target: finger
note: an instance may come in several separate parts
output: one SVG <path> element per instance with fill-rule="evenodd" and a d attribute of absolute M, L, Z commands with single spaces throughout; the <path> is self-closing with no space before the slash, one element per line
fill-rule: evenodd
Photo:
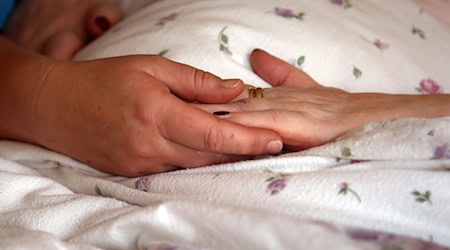
<path fill-rule="evenodd" d="M 76 32 L 72 30 L 63 30 L 50 37 L 43 47 L 42 53 L 47 56 L 54 59 L 61 60 L 68 60 L 72 58 L 76 52 L 78 52 L 84 45 L 84 39 Z"/>
<path fill-rule="evenodd" d="M 168 159 L 167 164 L 184 168 L 194 168 L 207 166 L 219 164 L 228 163 L 246 160 L 253 158 L 252 156 L 236 155 L 206 152 L 195 150 L 184 146 L 174 142 L 168 141 L 167 146 L 168 144 Z"/>
<path fill-rule="evenodd" d="M 242 93 L 244 86 L 242 81 L 238 79 L 223 80 L 213 74 L 182 64 L 174 62 L 162 57 L 156 57 L 154 62 L 150 65 L 154 66 L 147 68 L 149 74 L 153 76 L 166 84 L 174 94 L 181 98 L 192 101 L 197 101 L 205 103 L 224 103 L 228 102 Z"/>
<path fill-rule="evenodd" d="M 164 103 L 159 113 L 158 126 L 163 136 L 168 139 L 196 150 L 208 152 L 242 155 L 252 155 L 271 154 L 279 152 L 282 148 L 281 138 L 274 132 L 266 129 L 256 128 L 250 128 L 224 120 L 219 120 L 215 116 L 184 102 L 176 98 Z"/>
<path fill-rule="evenodd" d="M 273 86 L 285 86 L 307 88 L 313 87 L 319 85 L 310 76 L 286 62 L 280 59 L 275 57 L 264 51 L 259 49 L 257 49 L 252 52 L 250 59 L 251 64 L 254 72 L 267 82 Z"/>
<path fill-rule="evenodd" d="M 112 3 L 106 2 L 99 5 L 92 9 L 87 22 L 87 29 L 88 33 L 94 37 L 98 37 L 108 30 L 113 26 L 119 22 L 123 17 L 121 9 L 116 5 Z"/>
<path fill-rule="evenodd" d="M 282 110 L 263 110 L 265 111 L 243 112 L 231 113 L 222 117 L 218 116 L 220 119 L 230 121 L 250 127 L 255 127 L 269 129 L 277 132 L 282 138 L 284 144 L 303 149 L 310 148 L 322 144 L 322 140 L 317 136 L 320 129 L 312 120 L 307 118 L 307 113 L 303 119 L 301 116 L 302 112 L 297 112 Z"/>
<path fill-rule="evenodd" d="M 204 104 L 196 103 L 192 105 L 209 113 L 213 114 L 218 113 L 236 112 L 253 111 L 261 111 L 265 110 L 276 109 L 291 110 L 290 105 L 284 103 L 278 102 L 272 102 L 268 99 L 264 98 L 248 98 L 236 102 L 232 102 L 224 104 Z"/>
<path fill-rule="evenodd" d="M 278 88 L 264 89 L 264 98 L 248 98 L 249 94 L 243 95 L 240 96 L 229 103 L 223 104 L 211 104 L 193 103 L 192 105 L 209 113 L 213 113 L 221 111 L 236 112 L 269 110 L 274 109 L 295 111 L 308 110 L 315 108 L 315 103 L 312 103 L 311 98 L 302 92 L 297 94 L 298 99 L 290 98 L 297 89 L 285 87 L 276 87 Z M 244 90 L 244 92 L 248 92 L 248 90 Z"/>

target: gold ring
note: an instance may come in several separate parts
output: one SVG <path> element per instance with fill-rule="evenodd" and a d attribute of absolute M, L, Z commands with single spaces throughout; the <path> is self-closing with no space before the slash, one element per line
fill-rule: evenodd
<path fill-rule="evenodd" d="M 249 90 L 248 94 L 249 92 L 249 98 L 264 98 L 264 89 L 260 88 L 256 88 L 256 89 L 252 87 L 249 87 L 248 92 Z"/>
<path fill-rule="evenodd" d="M 256 98 L 264 98 L 264 89 L 260 88 L 257 88 L 255 92 Z"/>
<path fill-rule="evenodd" d="M 251 87 L 250 86 L 248 90 L 249 92 L 249 98 L 254 98 L 255 96 L 255 88 Z"/>

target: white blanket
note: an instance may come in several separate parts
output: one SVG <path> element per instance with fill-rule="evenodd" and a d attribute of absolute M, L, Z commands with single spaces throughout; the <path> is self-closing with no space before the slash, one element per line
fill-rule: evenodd
<path fill-rule="evenodd" d="M 331 143 L 305 151 L 251 161 L 174 172 L 138 178 L 126 178 L 107 175 L 62 155 L 31 145 L 7 141 L 0 141 L 0 248 L 25 249 L 332 249 L 441 249 L 435 244 L 450 247 L 450 132 L 450 118 L 434 119 L 401 119 L 375 122 L 355 130 Z M 120 2 L 130 17 L 79 54 L 77 59 L 83 59 L 135 53 L 163 53 L 167 57 L 211 71 L 222 77 L 238 77 L 257 85 L 265 84 L 248 69 L 248 55 L 254 47 L 264 48 L 302 68 L 322 83 L 355 91 L 377 91 L 407 93 L 436 93 L 450 90 L 448 64 L 450 29 L 437 22 L 410 1 L 400 0 L 393 3 L 368 0 L 354 1 L 280 1 L 256 0 L 242 2 L 237 0 L 156 1 L 152 4 L 137 0 Z"/>

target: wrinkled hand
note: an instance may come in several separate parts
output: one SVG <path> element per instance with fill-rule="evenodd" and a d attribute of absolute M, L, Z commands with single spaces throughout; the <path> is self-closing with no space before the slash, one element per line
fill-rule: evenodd
<path fill-rule="evenodd" d="M 246 126 L 270 129 L 277 132 L 281 136 L 286 147 L 292 150 L 301 150 L 320 145 L 330 141 L 352 129 L 371 121 L 406 116 L 414 116 L 407 109 L 411 98 L 407 96 L 372 93 L 349 93 L 339 89 L 322 86 L 302 71 L 297 69 L 291 65 L 260 50 L 256 50 L 251 57 L 251 63 L 255 72 L 266 81 L 275 87 L 264 90 L 264 98 L 248 98 L 248 91 L 244 91 L 239 97 L 233 100 L 237 102 L 221 105 L 210 105 L 198 104 L 197 106 L 211 113 L 216 112 L 217 116 L 221 119 L 238 123 Z"/>
<path fill-rule="evenodd" d="M 245 159 L 247 155 L 255 155 L 279 152 L 282 148 L 281 139 L 275 132 L 266 129 L 250 128 L 224 120 L 218 119 L 213 115 L 195 107 L 188 102 L 196 101 L 204 103 L 226 103 L 240 94 L 245 87 L 241 80 L 231 80 L 223 81 L 214 75 L 156 56 L 129 56 L 83 62 L 59 62 L 53 66 L 39 90 L 35 100 L 34 108 L 33 135 L 38 136 L 32 140 L 48 148 L 65 154 L 105 172 L 126 176 L 135 176 L 172 170 L 176 167 L 196 167 Z"/>
<path fill-rule="evenodd" d="M 7 38 L 17 44 L 54 59 L 70 59 L 80 49 L 93 39 L 101 35 L 122 18 L 121 10 L 110 0 L 22 0 L 17 5 L 5 29 L 4 34 Z"/>

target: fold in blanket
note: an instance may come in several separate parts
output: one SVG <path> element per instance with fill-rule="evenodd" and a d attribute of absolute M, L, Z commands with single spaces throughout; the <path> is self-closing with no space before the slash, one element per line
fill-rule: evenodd
<path fill-rule="evenodd" d="M 331 243 L 346 249 L 379 249 L 390 245 L 407 249 L 442 249 L 433 243 L 450 246 L 449 238 L 450 213 L 447 208 L 450 197 L 447 191 L 450 184 L 450 148 L 442 146 L 442 142 L 450 141 L 450 119 L 401 119 L 373 123 L 354 131 L 330 144 L 307 151 L 252 161 L 174 172 L 131 179 L 105 175 L 61 155 L 30 145 L 4 141 L 0 143 L 0 188 L 3 199 L 0 222 L 1 228 L 14 228 L 21 231 L 4 231 L 2 235 L 15 235 L 8 243 L 20 245 L 29 241 L 27 230 L 36 230 L 30 237 L 40 237 L 44 242 L 64 245 L 57 249 L 70 249 L 71 244 L 84 250 L 83 245 L 108 249 L 140 248 L 155 249 L 170 246 L 212 249 L 294 249 L 300 241 L 306 247 L 316 249 L 329 249 Z M 396 155 L 383 154 L 379 151 L 396 151 Z M 399 138 L 390 140 L 389 149 L 384 138 Z M 331 156 L 318 156 L 317 151 Z M 404 138 L 409 138 L 409 143 L 404 143 Z M 427 134 L 433 129 L 434 136 Z"/>
<path fill-rule="evenodd" d="M 450 247 L 450 193 L 450 118 L 433 119 L 400 119 L 375 122 L 354 130 L 331 143 L 305 151 L 250 161 L 134 178 L 126 178 L 107 175 L 62 155 L 31 145 L 6 141 L 0 141 L 0 248 L 69 249 L 397 249 L 441 249 Z M 222 77 L 239 78 L 259 86 L 267 86 L 249 68 L 248 55 L 256 46 L 269 51 L 310 74 L 320 83 L 353 91 L 367 91 L 418 94 L 444 93 L 450 89 L 448 67 L 450 31 L 409 0 L 387 1 L 363 0 L 358 1 L 256 0 L 208 0 L 148 1 L 120 1 L 128 16 L 124 21 L 86 48 L 76 57 L 80 60 L 129 54 L 157 54 L 210 71 Z"/>

